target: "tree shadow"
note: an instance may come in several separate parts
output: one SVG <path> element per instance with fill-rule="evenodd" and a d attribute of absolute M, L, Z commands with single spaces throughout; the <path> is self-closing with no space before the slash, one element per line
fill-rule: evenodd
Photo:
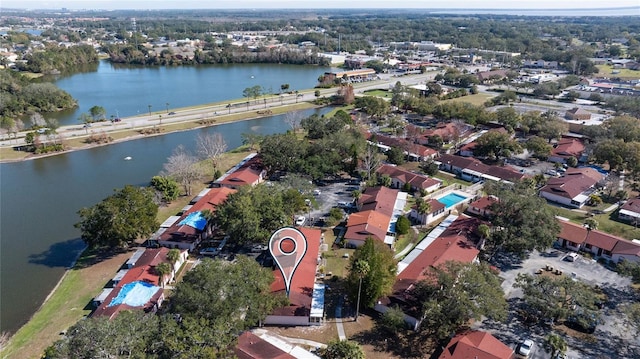
<path fill-rule="evenodd" d="M 525 258 L 524 258 L 519 255 L 514 253 L 504 252 L 500 251 L 495 254 L 491 259 L 490 263 L 498 268 L 502 271 L 506 271 L 511 270 L 522 268 L 522 264 Z"/>
<path fill-rule="evenodd" d="M 74 268 L 79 269 L 86 268 L 112 258 L 120 254 L 128 252 L 133 252 L 137 250 L 137 247 L 130 248 L 100 248 L 86 249 L 78 259 L 74 267 Z"/>
<path fill-rule="evenodd" d="M 60 267 L 67 268 L 71 267 L 76 259 L 77 255 L 81 253 L 85 247 L 84 243 L 79 237 L 62 242 L 54 243 L 46 250 L 40 253 L 32 254 L 29 257 L 29 263 L 42 265 L 53 268 Z"/>

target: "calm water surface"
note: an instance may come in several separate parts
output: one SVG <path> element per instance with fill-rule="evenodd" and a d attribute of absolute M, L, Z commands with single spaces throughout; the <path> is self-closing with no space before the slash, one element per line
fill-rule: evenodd
<path fill-rule="evenodd" d="M 78 108 L 62 112 L 45 114 L 47 118 L 57 118 L 62 125 L 77 124 L 80 113 L 88 113 L 91 106 L 100 106 L 106 109 L 108 119 L 111 115 L 121 117 L 148 113 L 151 104 L 151 111 L 165 111 L 169 109 L 243 98 L 243 90 L 249 87 L 260 86 L 267 93 L 278 93 L 282 84 L 289 84 L 289 91 L 312 89 L 317 83 L 318 77 L 331 69 L 325 67 L 269 64 L 247 64 L 158 67 L 147 67 L 115 65 L 103 60 L 98 64 L 97 69 L 53 80 L 56 85 L 70 93 L 78 102 Z"/>
<path fill-rule="evenodd" d="M 285 132 L 288 128 L 281 115 L 137 140 L 35 160 L 0 165 L 0 330 L 14 332 L 36 311 L 83 246 L 79 233 L 72 225 L 78 221 L 77 209 L 95 204 L 118 188 L 127 184 L 144 185 L 162 169 L 162 165 L 175 147 L 181 144 L 194 151 L 194 140 L 199 133 L 221 132 L 224 136 L 230 149 L 241 145 L 241 134 L 251 132 L 266 134 Z M 195 96 L 194 92 L 182 93 L 171 98 L 172 102 L 184 101 L 179 106 L 186 106 L 190 96 Z M 140 73 L 140 77 L 151 78 L 149 73 L 154 73 L 159 77 L 174 69 L 151 69 Z M 204 83 L 221 96 L 223 84 L 215 85 L 215 81 L 209 78 L 202 78 Z M 247 73 L 257 73 L 258 65 L 247 72 L 237 71 L 235 75 L 243 79 Z M 326 113 L 329 109 L 303 111 L 307 117 L 315 111 Z M 121 77 L 108 65 L 108 72 L 113 71 L 113 77 Z M 180 73 L 189 73 L 196 70 L 184 68 Z M 132 161 L 123 161 L 125 156 L 133 156 Z M 229 92 L 229 98 L 238 95 Z M 75 98 L 76 93 L 70 91 Z M 62 81 L 77 81 L 70 79 Z"/>

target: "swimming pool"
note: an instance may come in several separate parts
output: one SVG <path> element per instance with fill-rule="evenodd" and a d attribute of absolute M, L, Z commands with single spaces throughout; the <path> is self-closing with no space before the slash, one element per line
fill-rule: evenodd
<path fill-rule="evenodd" d="M 157 291 L 161 289 L 160 287 L 141 281 L 135 281 L 124 285 L 123 285 L 117 296 L 113 298 L 108 307 L 116 305 L 125 304 L 134 307 L 144 306 Z"/>
<path fill-rule="evenodd" d="M 458 194 L 453 192 L 450 193 L 442 197 L 437 199 L 437 201 L 445 205 L 446 208 L 449 208 L 467 199 L 467 197 Z"/>

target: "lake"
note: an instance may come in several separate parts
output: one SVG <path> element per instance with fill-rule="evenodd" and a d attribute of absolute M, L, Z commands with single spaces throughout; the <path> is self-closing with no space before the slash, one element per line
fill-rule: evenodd
<path fill-rule="evenodd" d="M 241 145 L 241 134 L 250 132 L 269 134 L 287 131 L 288 126 L 280 115 L 130 141 L 33 160 L 0 164 L 0 248 L 0 331 L 15 332 L 38 308 L 83 247 L 78 231 L 72 225 L 78 221 L 77 210 L 94 204 L 125 184 L 144 185 L 162 169 L 162 165 L 175 147 L 181 144 L 194 151 L 194 140 L 199 133 L 221 132 L 230 149 Z M 302 67 L 273 65 L 238 65 L 219 67 L 138 68 L 124 67 L 120 68 L 101 61 L 96 72 L 79 74 L 57 80 L 57 84 L 79 100 L 81 113 L 96 104 L 107 108 L 109 112 L 118 109 L 120 116 L 133 115 L 138 109 L 147 111 L 147 103 L 160 111 L 167 101 L 174 107 L 196 105 L 202 102 L 224 101 L 242 96 L 242 90 L 261 79 L 260 85 L 280 89 L 280 84 L 289 83 L 292 90 L 313 87 L 319 75 L 328 69 L 306 66 Z M 316 112 L 327 113 L 329 109 L 303 111 L 304 117 Z M 61 118 L 62 123 L 75 121 L 72 114 Z M 131 161 L 123 161 L 126 156 L 134 157 Z"/>
<path fill-rule="evenodd" d="M 318 82 L 318 77 L 331 69 L 327 67 L 267 64 L 246 64 L 161 67 L 147 67 L 113 64 L 103 59 L 98 65 L 96 70 L 77 73 L 71 76 L 52 79 L 55 84 L 71 94 L 78 102 L 78 108 L 61 112 L 43 114 L 47 118 L 57 118 L 61 125 L 79 124 L 80 113 L 88 113 L 91 107 L 98 106 L 105 108 L 108 118 L 131 116 L 148 113 L 151 104 L 151 111 L 167 111 L 167 109 L 184 107 L 243 98 L 243 91 L 248 87 L 261 86 L 263 93 L 277 93 L 281 91 L 281 85 L 289 84 L 289 91 L 312 89 Z"/>

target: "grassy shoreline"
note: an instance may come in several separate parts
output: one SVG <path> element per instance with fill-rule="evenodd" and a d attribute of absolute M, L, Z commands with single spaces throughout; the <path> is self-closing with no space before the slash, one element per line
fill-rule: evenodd
<path fill-rule="evenodd" d="M 27 152 L 16 151 L 11 147 L 0 147 L 0 163 L 12 162 L 36 159 L 63 154 L 75 151 L 98 147 L 154 136 L 160 136 L 177 132 L 186 131 L 195 129 L 260 118 L 265 116 L 256 114 L 256 111 L 251 110 L 228 114 L 223 114 L 218 116 L 211 123 L 201 124 L 201 119 L 176 122 L 163 124 L 160 133 L 145 135 L 140 132 L 142 129 L 154 127 L 152 125 L 144 126 L 139 126 L 135 128 L 107 129 L 106 133 L 115 140 L 111 142 L 102 144 L 88 144 L 84 142 L 89 135 L 67 139 L 65 141 L 69 148 L 68 150 L 39 155 L 35 155 Z M 271 113 L 267 116 L 272 116 L 294 111 L 320 107 L 306 101 L 294 104 L 286 105 L 271 108 Z M 205 108 L 210 105 L 197 106 L 189 107 L 189 109 L 198 108 Z"/>
<path fill-rule="evenodd" d="M 10 339 L 6 346 L 0 348 L 0 358 L 40 358 L 45 349 L 59 339 L 61 333 L 91 312 L 90 303 L 93 297 L 99 293 L 131 254 L 131 251 L 111 254 L 99 253 L 86 249 L 79 256 L 73 266 L 67 270 L 35 314 Z M 220 168 L 226 171 L 251 152 L 244 146 L 229 151 L 223 155 L 219 162 Z M 167 206 L 159 208 L 157 219 L 160 223 L 170 216 L 175 214 L 191 200 L 193 196 L 182 196 Z M 209 178 L 204 176 L 193 188 L 193 192 L 197 193 L 207 186 Z"/>

